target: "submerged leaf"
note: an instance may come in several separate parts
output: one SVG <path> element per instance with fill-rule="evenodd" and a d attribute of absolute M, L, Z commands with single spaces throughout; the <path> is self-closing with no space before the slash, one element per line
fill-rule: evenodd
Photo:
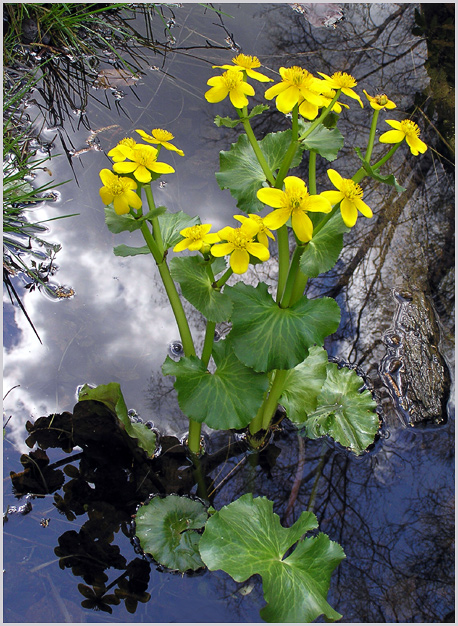
<path fill-rule="evenodd" d="M 221 509 L 208 520 L 199 547 L 202 559 L 210 570 L 222 569 L 238 582 L 243 582 L 256 573 L 262 576 L 264 597 L 267 604 L 261 611 L 261 617 L 268 622 L 297 623 L 311 622 L 323 613 L 330 622 L 341 617 L 326 601 L 332 573 L 345 555 L 341 547 L 321 533 L 316 537 L 301 539 L 304 534 L 318 526 L 315 514 L 304 511 L 291 528 L 283 528 L 277 515 L 273 513 L 273 503 L 264 497 L 255 498 L 249 493 Z M 297 546 L 289 556 L 284 556 L 297 541 Z"/>
<path fill-rule="evenodd" d="M 140 507 L 135 518 L 136 532 L 143 550 L 152 555 L 155 560 L 166 567 L 183 572 L 187 570 L 196 570 L 204 566 L 200 556 L 198 546 L 201 536 L 196 530 L 201 529 L 207 521 L 207 514 L 204 506 L 201 502 L 174 495 L 170 495 L 164 498 L 156 496 L 147 504 Z"/>

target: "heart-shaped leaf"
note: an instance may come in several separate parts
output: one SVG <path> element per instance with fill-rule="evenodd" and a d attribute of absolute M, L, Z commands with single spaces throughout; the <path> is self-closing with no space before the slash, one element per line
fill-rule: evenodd
<path fill-rule="evenodd" d="M 323 124 L 320 124 L 304 139 L 303 144 L 306 149 L 315 151 L 328 161 L 333 162 L 337 157 L 338 151 L 344 146 L 344 139 L 338 128 L 327 129 Z M 300 121 L 299 124 L 300 134 L 304 134 L 311 126 L 312 123 Z"/>
<path fill-rule="evenodd" d="M 207 521 L 207 514 L 204 506 L 201 502 L 174 495 L 170 495 L 164 498 L 156 496 L 147 504 L 140 507 L 137 512 L 135 520 L 136 534 L 140 541 L 140 545 L 145 552 L 152 555 L 155 560 L 166 567 L 183 572 L 190 570 L 196 570 L 205 566 L 200 557 L 198 546 L 201 536 L 196 530 L 201 529 Z"/>
<path fill-rule="evenodd" d="M 328 298 L 308 300 L 304 295 L 292 306 L 283 310 L 272 298 L 265 283 L 259 283 L 256 288 L 240 282 L 233 287 L 226 287 L 225 291 L 233 301 L 234 306 L 231 320 L 233 325 L 228 338 L 238 359 L 248 366 L 259 372 L 266 372 L 275 369 L 288 370 L 293 368 L 304 360 L 308 353 L 308 349 L 315 344 L 322 345 L 325 337 L 336 331 L 340 320 L 340 309 L 335 300 Z"/>
<path fill-rule="evenodd" d="M 260 164 L 246 135 L 242 134 L 236 143 L 232 145 L 230 151 L 220 151 L 220 171 L 216 173 L 216 179 L 221 189 L 229 189 L 232 195 L 237 201 L 237 207 L 249 214 L 261 211 L 265 206 L 257 198 L 257 192 L 266 181 L 266 177 Z M 260 148 L 272 172 L 279 168 L 291 141 L 291 130 L 267 134 L 259 143 Z M 303 146 L 298 145 L 291 167 L 299 165 L 302 156 Z"/>
<path fill-rule="evenodd" d="M 257 373 L 242 364 L 235 356 L 227 341 L 225 340 L 214 345 L 213 355 L 217 368 L 214 374 L 210 373 L 201 360 L 196 357 L 185 357 L 176 362 L 168 357 L 162 367 L 163 374 L 176 376 L 175 386 L 181 410 L 191 419 L 198 422 L 205 422 L 210 428 L 217 429 L 243 428 L 249 424 L 256 415 L 268 386 L 267 375 Z"/>
<path fill-rule="evenodd" d="M 302 535 L 318 526 L 315 514 L 304 511 L 290 529 L 281 526 L 279 516 L 273 513 L 273 502 L 264 497 L 255 498 L 249 493 L 221 509 L 208 520 L 199 545 L 201 557 L 210 570 L 222 569 L 238 582 L 243 582 L 256 573 L 262 576 L 264 597 L 267 604 L 261 611 L 261 617 L 268 622 L 291 623 L 303 623 L 312 621 L 322 614 L 329 620 L 333 621 L 342 617 L 326 601 L 332 573 L 345 555 L 341 547 L 322 533 L 315 537 L 302 539 Z M 297 546 L 291 554 L 285 558 L 285 553 L 298 541 Z"/>
<path fill-rule="evenodd" d="M 213 282 L 207 271 L 207 263 L 201 256 L 189 256 L 187 257 L 173 258 L 170 263 L 170 269 L 172 276 L 180 285 L 183 296 L 199 311 L 202 313 L 207 320 L 217 323 L 227 321 L 230 317 L 232 309 L 232 302 L 229 297 L 212 286 Z"/>
<path fill-rule="evenodd" d="M 339 210 L 326 224 L 306 245 L 303 253 L 300 259 L 300 269 L 306 276 L 315 277 L 329 270 L 334 266 L 338 259 L 343 246 L 343 233 L 351 230 L 345 226 Z"/>

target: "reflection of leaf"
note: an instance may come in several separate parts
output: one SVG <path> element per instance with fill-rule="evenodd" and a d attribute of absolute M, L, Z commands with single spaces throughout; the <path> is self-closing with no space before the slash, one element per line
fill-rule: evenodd
<path fill-rule="evenodd" d="M 50 494 L 59 489 L 63 484 L 65 480 L 63 472 L 49 467 L 49 459 L 46 453 L 41 448 L 31 452 L 28 455 L 24 454 L 20 456 L 20 461 L 24 468 L 24 471 L 19 473 L 10 472 L 10 476 L 14 490 L 17 496 L 29 493 L 42 494 Z"/>
<path fill-rule="evenodd" d="M 100 71 L 94 84 L 94 87 L 103 89 L 114 88 L 118 89 L 124 87 L 133 85 L 137 82 L 139 78 L 124 68 L 107 68 Z"/>
<path fill-rule="evenodd" d="M 262 576 L 264 597 L 267 604 L 261 611 L 261 617 L 268 622 L 288 622 L 299 623 L 310 622 L 322 614 L 330 621 L 338 619 L 342 616 L 332 609 L 326 600 L 332 572 L 345 556 L 341 547 L 322 533 L 315 537 L 302 539 L 302 535 L 318 526 L 316 518 L 312 512 L 303 512 L 290 529 L 281 526 L 279 516 L 273 513 L 273 503 L 264 497 L 255 498 L 249 493 L 221 509 L 208 520 L 199 547 L 202 559 L 210 570 L 222 569 L 238 582 L 243 582 L 256 573 Z M 284 556 L 297 541 L 297 546 L 289 556 Z"/>
<path fill-rule="evenodd" d="M 195 531 L 203 527 L 207 519 L 207 514 L 204 506 L 201 502 L 174 495 L 170 495 L 164 498 L 155 497 L 147 504 L 139 508 L 135 519 L 137 536 L 144 551 L 152 555 L 154 559 L 166 567 L 183 572 L 190 569 L 195 570 L 204 567 L 199 554 L 198 545 L 201 535 Z"/>

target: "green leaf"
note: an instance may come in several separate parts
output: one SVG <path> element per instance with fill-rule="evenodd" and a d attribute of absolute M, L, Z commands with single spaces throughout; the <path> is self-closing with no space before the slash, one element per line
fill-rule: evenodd
<path fill-rule="evenodd" d="M 214 344 L 213 355 L 217 368 L 214 374 L 209 373 L 201 360 L 196 357 L 182 358 L 176 362 L 167 357 L 162 368 L 163 374 L 176 376 L 175 386 L 181 410 L 191 419 L 198 422 L 205 422 L 211 429 L 236 429 L 246 427 L 256 415 L 268 386 L 267 375 L 257 373 L 243 365 L 232 352 L 226 340 Z"/>
<path fill-rule="evenodd" d="M 230 151 L 220 151 L 220 171 L 216 173 L 216 179 L 221 189 L 229 189 L 232 195 L 237 201 L 237 207 L 247 213 L 255 213 L 261 211 L 265 205 L 258 200 L 256 194 L 266 181 L 266 177 L 255 155 L 247 136 L 243 133 L 236 143 L 232 145 Z M 259 143 L 260 148 L 272 172 L 279 168 L 291 141 L 291 130 L 267 134 Z M 299 165 L 302 155 L 303 146 L 299 146 L 292 163 L 292 167 Z"/>
<path fill-rule="evenodd" d="M 78 401 L 93 400 L 98 401 L 106 405 L 118 418 L 125 428 L 125 430 L 129 436 L 138 440 L 138 444 L 150 457 L 156 452 L 156 434 L 143 423 L 131 423 L 119 383 L 110 383 L 106 385 L 100 385 L 95 388 L 84 385 L 81 390 L 78 397 Z"/>
<path fill-rule="evenodd" d="M 327 363 L 327 377 L 317 398 L 317 407 L 315 411 L 307 414 L 305 421 L 299 413 L 294 413 L 290 416 L 291 420 L 304 426 L 306 436 L 312 439 L 328 435 L 345 447 L 350 449 L 356 454 L 361 454 L 369 445 L 373 444 L 377 432 L 379 428 L 379 418 L 375 411 L 376 405 L 369 390 L 358 392 L 364 383 L 363 379 L 357 375 L 355 371 L 344 367 L 339 369 L 335 363 Z"/>
<path fill-rule="evenodd" d="M 135 217 L 129 213 L 121 215 L 116 214 L 112 204 L 105 207 L 105 219 L 108 229 L 112 232 L 117 234 L 123 231 L 128 231 L 132 232 L 141 228 L 143 221 L 152 219 L 153 217 L 157 217 L 167 211 L 166 207 L 162 206 L 157 207 L 146 214 L 138 217 Z"/>
<path fill-rule="evenodd" d="M 133 256 L 143 254 L 150 254 L 151 252 L 147 245 L 139 247 L 135 247 L 124 245 L 126 244 L 120 244 L 122 245 L 115 246 L 113 250 L 115 255 L 123 257 L 129 256 Z"/>
<path fill-rule="evenodd" d="M 234 119 L 227 117 L 222 117 L 217 115 L 214 120 L 215 125 L 219 127 L 224 126 L 224 127 L 233 128 L 242 123 L 242 118 Z M 256 105 L 245 119 L 249 120 L 267 110 L 270 108 L 268 105 Z"/>
<path fill-rule="evenodd" d="M 155 560 L 167 568 L 184 572 L 188 570 L 196 570 L 205 566 L 200 557 L 198 546 L 201 536 L 196 530 L 202 528 L 207 520 L 207 514 L 204 506 L 201 502 L 174 495 L 170 495 L 164 498 L 156 496 L 147 504 L 140 507 L 137 512 L 135 520 L 136 532 L 143 550 L 147 553 L 152 555 Z"/>
<path fill-rule="evenodd" d="M 378 171 L 373 169 L 369 163 L 365 160 L 359 148 L 355 147 L 355 151 L 362 162 L 363 167 L 368 175 L 375 180 L 394 187 L 399 194 L 407 190 L 399 184 L 393 174 L 385 175 L 381 175 Z"/>
<path fill-rule="evenodd" d="M 182 240 L 182 235 L 180 235 L 180 231 L 187 227 L 189 227 L 200 223 L 200 219 L 198 216 L 192 217 L 181 211 L 174 213 L 167 212 L 159 216 L 159 223 L 163 242 L 165 250 L 175 245 Z"/>
<path fill-rule="evenodd" d="M 317 234 L 306 244 L 305 249 L 300 259 L 300 269 L 306 276 L 313 277 L 328 271 L 334 266 L 338 259 L 343 246 L 343 233 L 351 230 L 346 227 L 342 219 L 340 211 L 337 211 L 335 214 Z"/>
<path fill-rule="evenodd" d="M 314 346 L 310 348 L 308 357 L 301 363 L 287 373 L 282 394 L 278 402 L 283 405 L 290 420 L 296 423 L 300 423 L 306 420 L 308 414 L 314 412 L 317 407 L 317 399 L 320 392 L 326 379 L 327 373 L 328 355 L 325 349 L 318 346 Z"/>
<path fill-rule="evenodd" d="M 291 308 L 282 309 L 271 297 L 266 284 L 260 282 L 256 288 L 239 282 L 233 287 L 226 287 L 225 291 L 233 301 L 232 328 L 228 338 L 239 360 L 256 371 L 270 371 L 274 369 L 289 370 L 302 362 L 307 355 L 309 348 L 315 344 L 322 345 L 324 338 L 337 330 L 340 319 L 340 310 L 338 304 L 332 298 L 324 298 L 309 300 L 303 295 Z"/>
<path fill-rule="evenodd" d="M 199 547 L 201 558 L 210 570 L 224 570 L 237 582 L 243 582 L 256 573 L 262 576 L 264 598 L 267 604 L 260 612 L 262 618 L 268 622 L 289 623 L 310 623 L 323 613 L 329 622 L 342 618 L 327 602 L 326 597 L 329 589 L 331 574 L 345 556 L 341 547 L 322 533 L 315 537 L 301 539 L 302 535 L 318 526 L 315 514 L 304 511 L 291 528 L 283 528 L 277 515 L 273 513 L 273 502 L 264 497 L 255 498 L 249 493 L 215 513 L 207 522 Z M 285 558 L 285 554 L 297 542 L 297 546 L 291 554 Z"/>
<path fill-rule="evenodd" d="M 315 151 L 328 161 L 333 162 L 337 157 L 338 151 L 344 146 L 344 139 L 338 128 L 327 129 L 323 124 L 319 124 L 305 139 L 302 143 L 306 149 Z M 300 135 L 304 134 L 310 127 L 313 123 L 305 122 L 299 119 L 299 131 Z"/>
<path fill-rule="evenodd" d="M 230 317 L 232 309 L 232 301 L 227 295 L 212 287 L 213 282 L 208 275 L 206 267 L 208 263 L 201 256 L 189 256 L 187 257 L 173 258 L 170 263 L 170 269 L 173 279 L 179 283 L 184 297 L 199 311 L 210 321 L 218 323 L 219 322 L 227 321 Z"/>

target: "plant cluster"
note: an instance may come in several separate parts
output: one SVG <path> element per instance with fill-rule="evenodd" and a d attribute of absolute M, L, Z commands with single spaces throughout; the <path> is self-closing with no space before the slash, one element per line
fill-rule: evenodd
<path fill-rule="evenodd" d="M 380 143 L 392 145 L 383 158 L 371 163 L 380 112 L 397 108 L 386 94 L 365 95 L 373 112 L 365 153 L 354 147 L 360 165 L 350 179 L 329 167 L 326 181 L 317 181 L 317 157 L 333 162 L 345 141 L 337 126 L 340 113 L 349 107 L 343 96 L 363 107 L 355 78 L 344 72 L 314 75 L 300 67 L 279 68 L 280 80 L 265 91 L 264 97 L 291 120 L 291 129 L 268 134 L 258 141 L 250 122 L 270 107 L 263 104 L 249 109 L 249 98 L 256 94 L 252 82 L 274 82 L 258 70 L 262 66 L 256 57 L 240 54 L 228 65 L 214 67 L 225 71 L 208 79 L 207 102 L 218 103 L 228 98 L 235 109 L 237 118 L 216 116 L 215 125 L 231 128 L 242 126 L 244 131 L 228 151 L 220 151 L 220 171 L 215 174 L 220 187 L 230 191 L 241 213 L 233 216 L 238 223 L 211 233 L 212 226 L 180 211 L 175 213 L 155 204 L 153 188 L 159 177 L 174 173 L 173 167 L 158 159 L 169 151 L 184 156 L 167 129 L 135 130 L 140 137 L 126 137 L 108 152 L 113 161 L 112 170 L 102 169 L 100 195 L 105 207 L 106 223 L 112 233 L 141 231 L 146 245 L 139 247 L 120 245 L 113 250 L 119 256 L 151 254 L 157 266 L 178 326 L 185 355 L 177 361 L 167 357 L 162 368 L 163 374 L 174 376 L 180 409 L 189 417 L 188 447 L 192 455 L 201 455 L 201 423 L 217 430 L 245 429 L 252 446 L 267 439 L 278 404 L 284 405 L 288 418 L 309 438 L 327 436 L 358 455 L 374 442 L 379 426 L 376 404 L 357 372 L 328 361 L 324 339 L 338 329 L 341 311 L 333 298 L 308 299 L 304 294 L 308 279 L 329 271 L 340 257 L 344 233 L 354 226 L 359 214 L 371 219 L 373 210 L 364 202 L 361 183 L 366 176 L 404 191 L 392 174 L 381 174 L 381 170 L 405 140 L 413 156 L 427 151 L 418 127 L 411 119 L 386 119 L 391 129 L 379 136 Z M 323 534 L 304 540 L 305 533 L 317 525 L 312 512 L 304 512 L 291 529 L 282 528 L 272 512 L 272 503 L 248 494 L 218 512 L 206 512 L 196 503 L 154 500 L 137 512 L 137 532 L 145 549 L 161 562 L 166 558 L 157 545 L 156 525 L 170 528 L 167 551 L 173 550 L 175 569 L 195 568 L 203 563 L 211 569 L 223 569 L 240 582 L 255 573 L 262 574 L 266 604 L 262 616 L 269 621 L 310 621 L 323 612 L 330 621 L 339 616 L 325 601 L 331 573 L 344 555 L 340 547 Z M 264 263 L 270 259 L 270 242 L 276 241 L 278 253 L 278 276 L 274 290 L 261 281 L 255 287 L 242 279 L 250 264 Z M 198 355 L 180 297 L 184 298 L 207 319 L 203 348 Z M 289 172 L 308 156 L 308 182 Z M 231 329 L 224 341 L 215 341 L 216 323 L 230 323 Z M 181 556 L 191 554 L 195 564 L 177 562 Z M 168 259 L 168 251 L 193 253 Z M 230 287 L 227 282 L 233 275 L 240 280 Z M 99 392 L 86 389 L 80 399 Z M 284 555 L 297 542 L 296 549 L 284 560 Z M 203 536 L 195 532 L 205 526 Z"/>

